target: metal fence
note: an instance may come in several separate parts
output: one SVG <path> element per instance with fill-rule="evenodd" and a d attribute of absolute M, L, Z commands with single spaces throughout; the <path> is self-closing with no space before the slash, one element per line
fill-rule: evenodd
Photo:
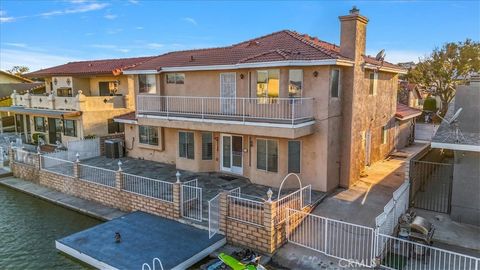
<path fill-rule="evenodd" d="M 35 165 L 35 161 L 38 155 L 37 153 L 27 151 L 22 149 L 16 148 L 12 148 L 12 150 L 14 153 L 14 158 L 15 162 L 17 162 L 33 166 Z"/>
<path fill-rule="evenodd" d="M 198 187 L 198 181 L 199 180 L 195 179 L 181 184 L 181 212 L 183 217 L 197 221 L 201 222 L 203 218 L 202 215 L 202 189 Z"/>
<path fill-rule="evenodd" d="M 123 173 L 122 176 L 122 189 L 129 192 L 161 200 L 168 202 L 173 202 L 173 183 L 163 181 L 131 174 Z"/>
<path fill-rule="evenodd" d="M 209 238 L 211 238 L 220 231 L 220 194 L 217 194 L 215 197 L 208 201 L 208 222 Z"/>
<path fill-rule="evenodd" d="M 326 255 L 339 259 L 346 259 L 351 260 L 362 266 L 371 266 L 374 247 L 374 229 L 368 227 L 318 216 L 297 210 L 293 209 L 289 209 L 286 223 L 287 229 L 287 240 L 292 243 L 314 250 Z"/>
<path fill-rule="evenodd" d="M 290 208 L 286 224 L 287 240 L 291 243 L 313 250 L 334 258 L 345 261 L 344 263 L 354 267 L 376 267 L 380 266 L 384 269 L 421 270 L 480 270 L 480 258 L 473 257 L 455 252 L 434 247 L 399 238 L 379 232 L 379 229 L 372 228 L 319 216 L 296 210 Z"/>
<path fill-rule="evenodd" d="M 279 199 L 275 201 L 276 207 L 275 223 L 277 224 L 285 221 L 288 214 L 288 209 L 292 209 L 301 210 L 305 207 L 311 204 L 311 185 L 308 185 Z"/>
<path fill-rule="evenodd" d="M 137 98 L 138 113 L 152 113 L 159 116 L 172 117 L 186 117 L 203 119 L 218 119 L 222 120 L 247 121 L 270 120 L 291 123 L 304 120 L 312 119 L 314 114 L 313 107 L 313 98 L 239 98 L 205 97 L 173 96 L 151 96 L 139 95 Z"/>
<path fill-rule="evenodd" d="M 453 164 L 441 163 L 417 160 L 412 160 L 410 164 L 410 177 L 411 187 L 410 194 L 411 206 L 422 209 L 444 213 L 450 213 L 453 175 Z"/>
<path fill-rule="evenodd" d="M 40 164 L 41 170 L 43 170 L 58 174 L 67 176 L 71 177 L 74 176 L 74 172 L 73 165 L 74 167 L 74 162 L 58 158 L 45 155 L 40 155 Z"/>
<path fill-rule="evenodd" d="M 424 270 L 435 269 L 448 270 L 479 270 L 480 264 L 480 259 L 466 255 L 442 249 L 437 248 L 379 233 L 375 235 L 376 239 L 376 258 L 381 266 L 388 269 L 397 269 L 414 270 L 419 269 Z"/>
<path fill-rule="evenodd" d="M 110 187 L 115 187 L 116 179 L 115 181 L 116 176 L 116 172 L 112 170 L 107 169 L 88 165 L 84 164 L 78 164 L 79 175 L 79 179 L 90 182 Z"/>
<path fill-rule="evenodd" d="M 236 190 L 232 195 L 227 195 L 227 206 L 228 204 L 227 216 L 232 219 L 256 225 L 263 226 L 264 206 L 264 202 L 256 200 L 245 198 L 240 197 L 240 193 L 239 190 L 237 194 Z"/>

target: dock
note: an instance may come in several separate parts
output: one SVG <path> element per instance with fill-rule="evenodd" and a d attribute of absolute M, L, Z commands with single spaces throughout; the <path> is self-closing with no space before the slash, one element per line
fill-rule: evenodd
<path fill-rule="evenodd" d="M 217 249 L 226 244 L 225 236 L 217 234 L 210 239 L 207 231 L 175 221 L 143 212 L 137 211 L 63 238 L 56 241 L 56 248 L 64 253 L 99 269 L 141 269 L 145 262 L 153 269 L 152 264 L 155 258 L 159 258 L 164 269 L 185 269 L 193 265 Z M 121 237 L 121 242 L 116 242 L 115 237 L 117 231 Z M 156 269 L 160 269 L 158 263 Z"/>

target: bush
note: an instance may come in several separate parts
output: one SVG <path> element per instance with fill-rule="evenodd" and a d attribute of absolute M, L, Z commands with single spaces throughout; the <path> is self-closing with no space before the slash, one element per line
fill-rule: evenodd
<path fill-rule="evenodd" d="M 32 136 L 33 141 L 35 145 L 38 145 L 39 141 L 39 137 L 40 138 L 45 141 L 45 134 L 39 133 L 33 133 Z"/>
<path fill-rule="evenodd" d="M 424 102 L 423 106 L 423 110 L 426 111 L 435 112 L 437 110 L 436 99 L 429 97 Z"/>

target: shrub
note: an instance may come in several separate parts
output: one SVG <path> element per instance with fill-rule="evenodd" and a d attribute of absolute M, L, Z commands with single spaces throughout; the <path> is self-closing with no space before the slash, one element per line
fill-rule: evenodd
<path fill-rule="evenodd" d="M 424 111 L 428 111 L 435 112 L 437 110 L 436 99 L 431 97 L 429 97 L 424 101 L 423 108 Z"/>

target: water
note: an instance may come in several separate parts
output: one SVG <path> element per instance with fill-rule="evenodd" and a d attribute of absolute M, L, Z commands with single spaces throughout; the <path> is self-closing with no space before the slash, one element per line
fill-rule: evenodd
<path fill-rule="evenodd" d="M 101 223 L 101 221 L 67 209 L 34 197 L 8 188 L 0 185 L 0 269 L 5 270 L 14 270 L 18 269 L 27 270 L 41 270 L 46 269 L 50 270 L 59 269 L 65 270 L 74 269 L 91 269 L 85 265 L 71 259 L 59 253 L 55 248 L 55 240 Z"/>

